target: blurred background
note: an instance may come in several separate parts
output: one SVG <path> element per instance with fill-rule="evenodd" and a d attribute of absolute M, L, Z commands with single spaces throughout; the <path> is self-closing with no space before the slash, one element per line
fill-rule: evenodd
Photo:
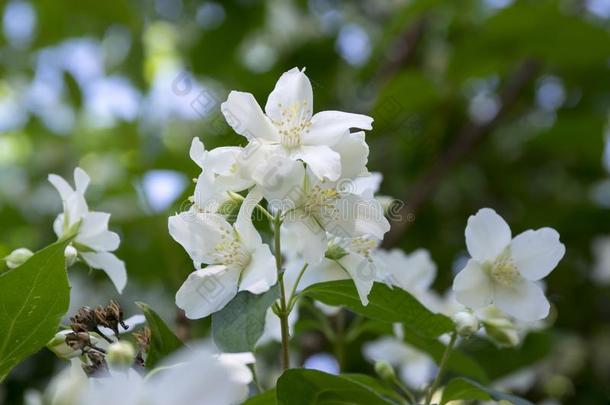
<path fill-rule="evenodd" d="M 565 258 L 548 279 L 547 290 L 557 317 L 552 329 L 532 334 L 520 348 L 495 351 L 486 342 L 473 342 L 469 350 L 493 379 L 502 379 L 531 362 L 538 376 L 513 389 L 533 401 L 552 399 L 564 404 L 610 404 L 610 147 L 606 137 L 610 102 L 610 0 L 515 1 L 511 0 L 377 0 L 344 2 L 329 0 L 211 1 L 177 0 L 92 1 L 8 0 L 0 3 L 0 257 L 21 246 L 36 250 L 53 241 L 52 221 L 61 208 L 59 199 L 45 177 L 54 172 L 72 181 L 72 170 L 77 164 L 90 173 L 93 182 L 87 194 L 90 208 L 112 213 L 110 227 L 123 238 L 118 254 L 126 263 L 130 282 L 121 300 L 129 315 L 137 311 L 131 304 L 135 299 L 150 303 L 164 318 L 196 337 L 206 335 L 206 320 L 187 327 L 173 306 L 173 295 L 191 269 L 189 258 L 167 233 L 167 217 L 185 205 L 199 171 L 187 155 L 192 136 L 200 136 L 207 148 L 244 143 L 244 139 L 230 132 L 218 108 L 231 89 L 252 92 L 262 104 L 281 73 L 293 67 L 304 67 L 314 86 L 315 110 L 335 109 L 369 114 L 375 118 L 374 130 L 366 136 L 370 147 L 369 170 L 383 172 L 382 193 L 404 202 L 394 214 L 393 229 L 384 245 L 409 250 L 428 248 L 440 271 L 434 288 L 444 292 L 465 259 L 464 229 L 468 215 L 485 206 L 493 207 L 510 223 L 514 233 L 550 225 L 558 230 L 568 250 Z M 41 388 L 62 365 L 49 351 L 43 351 L 15 370 L 0 390 L 0 403 L 19 404 L 27 388 Z M 83 267 L 70 270 L 74 307 L 102 303 L 117 296 L 107 278 L 100 272 Z M 301 363 L 313 353 L 331 352 L 322 338 L 304 324 L 299 330 Z M 351 372 L 372 372 L 356 341 L 349 347 L 344 369 Z M 332 363 L 332 358 L 318 355 L 313 361 Z"/>

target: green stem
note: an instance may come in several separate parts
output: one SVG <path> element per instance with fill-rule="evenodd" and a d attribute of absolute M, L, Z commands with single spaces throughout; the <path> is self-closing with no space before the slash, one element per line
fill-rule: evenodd
<path fill-rule="evenodd" d="M 269 211 L 259 204 L 256 204 L 256 208 L 260 210 L 266 217 L 269 221 L 273 222 L 276 219 Z M 233 198 L 240 201 L 244 201 L 245 197 L 235 192 L 230 191 L 232 192 L 228 192 L 232 199 Z"/>
<path fill-rule="evenodd" d="M 412 392 L 401 382 L 399 378 L 395 377 L 393 380 L 394 385 L 398 387 L 400 391 L 407 400 L 409 404 L 416 404 L 417 402 Z"/>
<path fill-rule="evenodd" d="M 284 371 L 290 367 L 289 354 L 289 330 L 288 319 L 289 311 L 287 306 L 285 286 L 284 285 L 283 278 L 284 274 L 282 270 L 281 241 L 280 235 L 281 219 L 281 214 L 279 211 L 273 222 L 274 226 L 274 246 L 277 272 L 278 276 L 278 282 L 280 290 L 280 301 L 278 314 L 277 314 L 280 319 L 282 343 L 282 367 Z"/>
<path fill-rule="evenodd" d="M 308 266 L 307 262 L 306 264 L 304 264 L 300 271 L 295 283 L 292 288 L 289 300 L 288 301 L 288 312 L 290 313 L 292 310 L 296 302 L 296 291 L 299 284 Z"/>
<path fill-rule="evenodd" d="M 442 379 L 447 366 L 450 354 L 456 342 L 457 338 L 457 332 L 453 332 L 449 343 L 445 349 L 443 356 L 439 365 L 439 370 L 436 377 L 430 387 L 427 394 L 426 399 L 425 405 L 430 405 L 434 393 L 437 389 Z"/>

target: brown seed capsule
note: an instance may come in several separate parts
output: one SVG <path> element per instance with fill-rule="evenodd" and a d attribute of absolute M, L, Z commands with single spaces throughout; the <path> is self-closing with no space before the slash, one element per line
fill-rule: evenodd
<path fill-rule="evenodd" d="M 90 335 L 86 332 L 73 332 L 75 333 L 70 333 L 66 335 L 65 340 L 66 344 L 72 349 L 76 351 L 77 350 L 81 350 L 84 355 L 85 349 L 91 345 Z"/>
<path fill-rule="evenodd" d="M 119 323 L 125 330 L 129 327 L 123 322 L 123 312 L 121 307 L 119 303 L 113 300 L 111 300 L 106 308 L 106 316 L 108 320 L 118 325 Z"/>
<path fill-rule="evenodd" d="M 93 331 L 97 326 L 94 310 L 87 306 L 84 306 L 78 310 L 74 316 L 70 318 L 72 325 L 78 325 L 77 329 L 79 329 L 78 331 Z M 74 327 L 73 326 L 73 330 L 77 331 Z"/>
<path fill-rule="evenodd" d="M 148 350 L 150 346 L 151 332 L 149 328 L 148 327 L 144 327 L 143 331 L 134 332 L 132 335 L 136 340 L 141 351 L 144 352 L 148 352 Z"/>
<path fill-rule="evenodd" d="M 89 361 L 89 364 L 83 364 L 82 367 L 85 373 L 90 377 L 96 377 L 108 373 L 109 369 L 103 354 L 95 351 L 87 351 L 87 357 Z"/>

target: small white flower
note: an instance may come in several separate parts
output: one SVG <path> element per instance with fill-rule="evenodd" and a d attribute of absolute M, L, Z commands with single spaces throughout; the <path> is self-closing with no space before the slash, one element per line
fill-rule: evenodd
<path fill-rule="evenodd" d="M 464 305 L 476 309 L 493 303 L 501 310 L 518 319 L 526 321 L 532 321 L 544 318 L 548 315 L 550 306 L 541 288 L 536 282 L 547 276 L 557 265 L 565 253 L 565 247 L 559 240 L 559 234 L 554 229 L 548 228 L 526 231 L 512 238 L 509 226 L 494 210 L 485 208 L 469 218 L 465 233 L 467 247 L 471 257 L 466 266 L 455 278 L 453 286 L 458 301 Z"/>
<path fill-rule="evenodd" d="M 399 249 L 393 249 L 388 251 L 384 250 L 378 250 L 377 256 L 382 264 L 383 271 L 379 273 L 380 279 L 378 280 L 391 285 L 396 286 L 416 296 L 424 294 L 428 291 L 435 279 L 437 272 L 436 264 L 432 260 L 428 251 L 424 249 L 417 249 L 409 255 Z"/>
<path fill-rule="evenodd" d="M 267 199 L 272 210 L 281 210 L 284 216 L 283 229 L 300 236 L 301 256 L 310 264 L 320 263 L 324 256 L 328 243 L 327 233 L 334 236 L 352 238 L 369 235 L 377 239 L 382 239 L 384 234 L 389 230 L 390 226 L 384 215 L 382 207 L 373 197 L 370 188 L 358 189 L 343 188 L 345 184 L 333 182 L 321 182 L 307 169 L 300 163 L 296 163 L 290 172 L 274 190 L 266 189 Z"/>
<path fill-rule="evenodd" d="M 105 405 L 109 403 L 120 405 L 144 404 L 151 405 L 182 404 L 205 405 L 231 405 L 240 403 L 247 398 L 249 385 L 253 378 L 252 374 L 247 365 L 255 361 L 251 353 L 216 354 L 207 344 L 196 344 L 171 356 L 161 365 L 163 371 L 144 379 L 134 370 L 111 372 L 109 377 L 91 378 L 78 397 L 77 405 Z"/>
<path fill-rule="evenodd" d="M 78 253 L 78 257 L 95 269 L 101 269 L 108 275 L 116 288 L 121 293 L 126 284 L 127 278 L 124 262 L 111 253 L 119 247 L 120 239 L 117 234 L 108 230 L 108 222 L 111 214 L 101 212 L 89 211 L 84 195 L 88 186 L 90 179 L 85 171 L 77 167 L 74 172 L 75 190 L 61 177 L 54 174 L 49 175 L 49 181 L 59 192 L 63 205 L 63 213 L 59 214 L 54 222 L 53 227 L 56 234 L 60 239 L 66 235 L 69 235 L 76 231 L 76 235 L 71 245 Z"/>
<path fill-rule="evenodd" d="M 363 346 L 363 352 L 365 357 L 372 362 L 386 361 L 391 365 L 398 368 L 401 380 L 411 387 L 418 389 L 424 388 L 433 378 L 436 368 L 434 361 L 426 354 L 409 345 L 402 340 L 400 326 L 399 324 L 395 331 L 397 336 L 385 336 L 375 341 L 367 343 Z"/>
<path fill-rule="evenodd" d="M 276 283 L 277 277 L 274 259 L 268 245 L 263 243 L 261 237 L 252 223 L 251 216 L 254 208 L 263 196 L 254 188 L 243 202 L 236 221 L 232 227 L 220 214 L 192 212 L 184 212 L 169 218 L 169 231 L 171 236 L 183 246 L 194 262 L 197 270 L 190 275 L 176 294 L 176 304 L 186 312 L 186 316 L 192 319 L 201 318 L 221 309 L 240 291 L 246 290 L 254 294 L 263 293 Z M 202 263 L 209 265 L 201 270 Z"/>
<path fill-rule="evenodd" d="M 296 291 L 300 291 L 311 285 L 330 281 L 343 280 L 353 280 L 363 305 L 368 305 L 368 296 L 377 277 L 378 265 L 375 255 L 378 240 L 365 236 L 353 238 L 343 238 L 331 237 L 326 255 L 320 263 L 310 264 L 304 273 Z M 292 259 L 286 267 L 285 279 L 288 284 L 295 284 L 292 280 L 296 278 L 304 262 L 298 259 Z"/>
<path fill-rule="evenodd" d="M 193 197 L 193 209 L 200 212 L 216 212 L 224 202 L 230 200 L 230 191 L 241 191 L 252 186 L 255 183 L 246 175 L 244 177 L 238 161 L 238 157 L 243 149 L 239 147 L 220 147 L 206 152 L 204 145 L 199 138 L 193 138 L 190 150 L 190 158 L 203 170 L 197 179 L 195 190 Z"/>
<path fill-rule="evenodd" d="M 313 94 L 311 84 L 304 72 L 294 68 L 282 75 L 268 98 L 264 114 L 252 94 L 234 91 L 229 94 L 227 101 L 221 105 L 221 109 L 229 125 L 238 133 L 246 137 L 253 147 L 247 148 L 257 155 L 267 156 L 271 153 L 292 160 L 301 160 L 307 163 L 315 175 L 320 179 L 338 180 L 341 173 L 341 156 L 333 148 L 351 128 L 366 129 L 370 131 L 373 119 L 367 116 L 336 111 L 324 111 L 313 115 Z M 269 167 L 270 163 L 268 159 L 251 156 L 250 163 Z M 269 173 L 268 169 L 252 170 L 252 172 Z"/>

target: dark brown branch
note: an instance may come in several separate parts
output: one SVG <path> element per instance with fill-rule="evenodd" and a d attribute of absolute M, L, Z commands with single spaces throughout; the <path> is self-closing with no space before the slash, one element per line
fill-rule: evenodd
<path fill-rule="evenodd" d="M 381 83 L 385 83 L 389 78 L 393 77 L 402 69 L 413 61 L 416 50 L 421 41 L 426 25 L 426 18 L 422 17 L 411 24 L 399 37 L 393 45 L 393 53 L 388 58 L 387 62 L 381 66 L 377 72 L 376 82 Z"/>
<path fill-rule="evenodd" d="M 498 113 L 489 121 L 479 124 L 468 122 L 459 132 L 449 147 L 430 168 L 403 197 L 405 203 L 395 215 L 391 230 L 386 236 L 384 243 L 385 247 L 395 245 L 411 223 L 407 218 L 412 218 L 415 214 L 427 201 L 433 194 L 449 170 L 474 148 L 485 136 L 493 131 L 519 98 L 520 94 L 537 73 L 539 68 L 539 63 L 533 60 L 527 60 L 522 62 L 516 71 L 508 80 L 500 93 L 500 107 Z"/>

